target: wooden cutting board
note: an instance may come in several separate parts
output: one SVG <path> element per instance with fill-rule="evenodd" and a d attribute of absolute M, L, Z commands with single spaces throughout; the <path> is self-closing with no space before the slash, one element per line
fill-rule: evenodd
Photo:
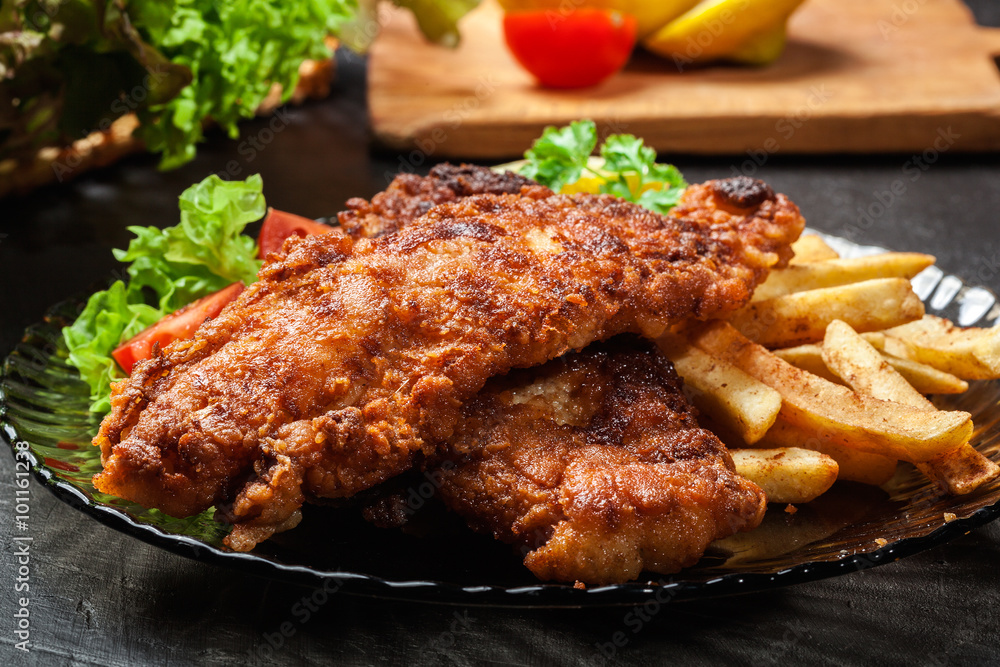
<path fill-rule="evenodd" d="M 461 23 L 463 42 L 455 51 L 423 43 L 409 14 L 397 10 L 388 15 L 383 31 L 372 47 L 369 66 L 369 108 L 376 138 L 393 149 L 416 149 L 407 159 L 416 166 L 428 157 L 517 158 L 546 125 L 562 125 L 579 118 L 593 118 L 604 131 L 635 133 L 661 151 L 713 154 L 749 153 L 759 158 L 775 152 L 917 152 L 941 150 L 983 151 L 1000 149 L 1000 75 L 993 57 L 1000 54 L 1000 30 L 978 27 L 961 0 L 807 0 L 789 23 L 789 46 L 776 64 L 761 68 L 715 66 L 679 72 L 672 62 L 639 52 L 623 72 L 595 88 L 576 91 L 552 91 L 539 88 L 515 62 L 503 45 L 500 8 L 491 0 L 487 0 Z"/>

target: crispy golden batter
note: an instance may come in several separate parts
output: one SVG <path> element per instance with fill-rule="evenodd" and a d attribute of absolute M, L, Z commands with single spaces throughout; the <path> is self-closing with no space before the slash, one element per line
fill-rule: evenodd
<path fill-rule="evenodd" d="M 508 171 L 500 173 L 485 167 L 464 164 L 459 166 L 444 163 L 434 166 L 426 178 L 411 174 L 401 174 L 395 178 L 386 191 L 376 194 L 370 202 L 360 198 L 353 198 L 347 201 L 348 210 L 337 214 L 338 221 L 345 232 L 356 238 L 374 238 L 395 232 L 427 212 L 434 206 L 478 194 L 519 194 L 522 188 L 538 185 L 532 181 Z"/>
<path fill-rule="evenodd" d="M 260 272 L 260 279 L 190 340 L 172 343 L 162 355 L 138 365 L 129 379 L 114 385 L 111 410 L 94 442 L 102 448 L 104 471 L 94 477 L 99 490 L 183 517 L 217 504 L 235 524 L 227 544 L 240 551 L 299 522 L 301 504 L 311 497 L 346 497 L 408 469 L 416 454 L 451 436 L 463 402 L 477 393 L 489 378 L 517 367 L 530 367 L 626 330 L 654 337 L 679 318 L 720 316 L 743 305 L 771 267 L 786 260 L 804 223 L 795 206 L 754 180 L 718 181 L 690 188 L 676 214 L 666 218 L 608 196 L 558 196 L 539 186 L 521 188 L 521 195 L 475 195 L 434 207 L 398 232 L 375 240 L 354 240 L 339 232 L 291 240 Z"/>
<path fill-rule="evenodd" d="M 668 574 L 695 563 L 711 541 L 758 526 L 767 505 L 764 491 L 735 472 L 730 454 L 714 434 L 699 427 L 670 362 L 649 347 L 613 340 L 535 367 L 494 379 L 466 405 L 448 445 L 450 454 L 434 465 L 441 499 L 475 528 L 521 548 L 526 566 L 541 579 L 604 584 L 631 581 L 644 570 Z"/>

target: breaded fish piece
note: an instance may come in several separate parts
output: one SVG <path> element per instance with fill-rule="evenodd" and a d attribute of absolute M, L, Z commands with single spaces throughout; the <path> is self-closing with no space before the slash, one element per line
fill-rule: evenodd
<path fill-rule="evenodd" d="M 399 174 L 386 190 L 377 194 L 370 201 L 354 197 L 346 202 L 347 210 L 337 214 L 337 218 L 342 230 L 356 238 L 375 238 L 396 232 L 430 210 L 433 206 L 480 194 L 519 194 L 524 187 L 538 186 L 535 182 L 509 171 L 497 172 L 489 168 L 476 165 L 463 164 L 458 166 L 447 163 L 442 163 L 432 168 L 428 176 L 424 177 L 413 174 Z"/>
<path fill-rule="evenodd" d="M 490 381 L 478 395 L 466 403 L 443 457 L 434 463 L 432 475 L 441 482 L 437 493 L 449 508 L 463 516 L 472 527 L 520 548 L 526 566 L 542 580 L 581 581 L 591 586 L 634 580 L 643 570 L 668 574 L 694 564 L 712 541 L 758 526 L 766 508 L 766 496 L 758 486 L 736 474 L 729 452 L 714 434 L 699 427 L 671 363 L 646 344 L 617 338 L 605 344 L 599 343 L 536 368 L 516 371 Z"/>
<path fill-rule="evenodd" d="M 756 180 L 730 179 L 690 187 L 674 214 L 665 217 L 608 196 L 559 196 L 540 186 L 521 187 L 520 194 L 479 194 L 435 206 L 397 232 L 370 241 L 335 232 L 291 241 L 261 269 L 259 280 L 189 340 L 174 342 L 159 356 L 137 365 L 131 377 L 113 387 L 112 408 L 94 441 L 101 448 L 104 470 L 93 479 L 98 489 L 177 516 L 190 516 L 216 504 L 235 525 L 226 543 L 240 552 L 299 522 L 301 505 L 311 498 L 347 497 L 408 469 L 417 453 L 428 453 L 452 435 L 463 402 L 476 394 L 489 378 L 519 367 L 530 367 L 626 331 L 654 337 L 679 319 L 719 317 L 744 305 L 771 267 L 784 263 L 804 223 L 795 205 Z"/>

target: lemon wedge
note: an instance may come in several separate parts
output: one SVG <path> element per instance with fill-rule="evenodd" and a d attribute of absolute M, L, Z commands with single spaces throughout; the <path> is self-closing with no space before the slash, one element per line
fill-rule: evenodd
<path fill-rule="evenodd" d="M 697 64 L 720 60 L 751 64 L 764 64 L 772 62 L 782 53 L 786 40 L 786 23 L 792 14 L 804 0 L 703 0 L 685 13 L 646 37 L 641 43 L 646 49 L 663 56 L 673 58 L 678 65 Z"/>
<path fill-rule="evenodd" d="M 555 12 L 553 18 L 557 18 L 560 11 L 567 11 L 566 7 L 577 8 L 591 8 L 615 10 L 634 16 L 637 21 L 637 35 L 640 40 L 656 31 L 672 20 L 680 16 L 697 4 L 699 0 L 585 0 L 569 3 L 564 0 L 499 0 L 500 4 L 506 12 L 548 10 Z"/>

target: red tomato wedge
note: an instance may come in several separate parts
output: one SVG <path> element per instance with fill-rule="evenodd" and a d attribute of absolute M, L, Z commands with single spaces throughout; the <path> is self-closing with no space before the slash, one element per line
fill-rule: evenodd
<path fill-rule="evenodd" d="M 208 295 L 178 310 L 152 325 L 121 345 L 112 352 L 112 356 L 127 374 L 131 374 L 133 368 L 136 363 L 152 356 L 154 344 L 158 344 L 161 350 L 174 340 L 190 338 L 205 320 L 213 318 L 218 315 L 227 304 L 236 299 L 246 286 L 241 282 L 236 282 L 214 293 Z"/>
<path fill-rule="evenodd" d="M 578 88 L 596 85 L 622 68 L 628 60 L 636 41 L 637 23 L 635 17 L 611 10 L 588 8 L 577 8 L 564 13 L 551 10 L 517 11 L 506 14 L 504 18 L 504 31 L 507 45 L 521 65 L 535 76 L 542 85 L 554 88 Z"/>
<path fill-rule="evenodd" d="M 258 258 L 263 259 L 270 253 L 279 251 L 286 239 L 293 235 L 302 237 L 310 235 L 328 233 L 333 227 L 308 219 L 304 217 L 270 208 L 262 226 L 258 239 Z"/>

